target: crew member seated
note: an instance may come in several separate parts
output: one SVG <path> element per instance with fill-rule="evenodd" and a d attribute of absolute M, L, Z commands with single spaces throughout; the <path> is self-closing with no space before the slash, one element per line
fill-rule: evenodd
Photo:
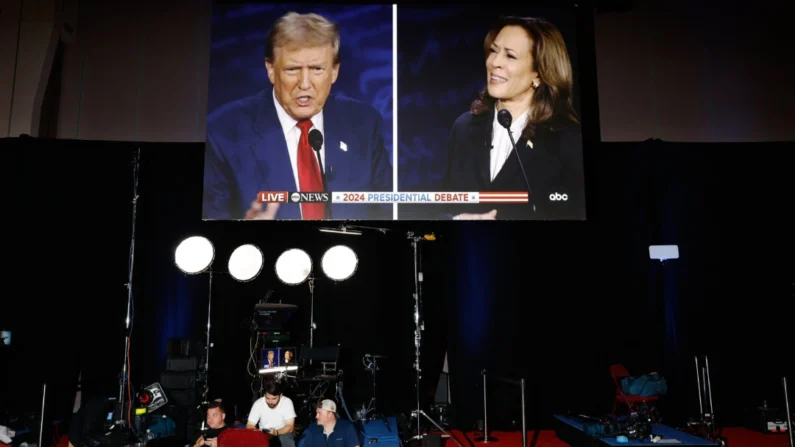
<path fill-rule="evenodd" d="M 316 410 L 316 426 L 314 423 L 306 429 L 300 443 L 300 447 L 360 447 L 359 439 L 356 431 L 353 425 L 347 420 L 338 418 L 336 411 L 337 409 L 335 402 L 329 399 L 326 399 L 321 401 Z"/>
<path fill-rule="evenodd" d="M 208 428 L 203 431 L 201 436 L 196 441 L 193 445 L 193 447 L 217 447 L 217 439 L 219 434 L 224 430 L 228 428 L 225 421 L 226 415 L 222 400 L 218 399 L 210 403 L 208 406 L 206 417 L 206 421 Z"/>
<path fill-rule="evenodd" d="M 296 415 L 293 403 L 289 397 L 283 396 L 282 384 L 274 380 L 269 380 L 265 386 L 265 395 L 254 402 L 248 417 L 247 427 L 252 429 L 258 426 L 272 436 L 270 443 L 270 447 L 295 447 L 294 432 L 294 426 Z"/>

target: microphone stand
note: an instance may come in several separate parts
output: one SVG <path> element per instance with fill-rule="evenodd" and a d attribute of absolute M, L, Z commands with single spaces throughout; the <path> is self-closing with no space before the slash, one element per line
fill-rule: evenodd
<path fill-rule="evenodd" d="M 328 193 L 327 181 L 326 174 L 324 168 L 320 151 L 322 147 L 322 143 L 316 147 L 312 147 L 316 152 L 319 169 L 321 174 L 321 178 L 323 186 L 323 192 Z M 327 219 L 332 220 L 333 218 L 330 197 L 328 202 L 325 203 L 325 207 L 326 211 Z"/>
<path fill-rule="evenodd" d="M 138 192 L 138 175 L 140 156 L 140 147 L 133 154 L 133 158 L 132 162 L 134 183 L 133 188 L 131 237 L 128 267 L 128 280 L 125 286 L 127 289 L 127 300 L 125 324 L 125 341 L 123 359 L 123 364 L 120 379 L 119 394 L 117 408 L 117 415 L 116 426 L 127 428 L 127 420 L 124 389 L 128 382 L 128 367 L 129 351 L 131 336 L 133 301 L 132 287 L 134 264 L 135 238 Z"/>
<path fill-rule="evenodd" d="M 500 111 L 505 113 L 498 113 L 498 121 L 507 131 L 514 153 L 519 164 L 528 193 L 529 201 L 532 205 L 534 213 L 536 209 L 534 202 L 534 198 L 529 183 L 523 163 L 519 154 L 517 146 L 511 131 L 510 126 L 512 122 L 511 113 L 504 109 Z M 502 120 L 500 115 L 506 118 Z"/>

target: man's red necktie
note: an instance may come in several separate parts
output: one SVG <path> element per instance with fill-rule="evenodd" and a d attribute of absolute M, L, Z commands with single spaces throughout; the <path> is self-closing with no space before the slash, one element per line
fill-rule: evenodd
<path fill-rule="evenodd" d="M 321 174 L 314 151 L 309 143 L 308 134 L 313 125 L 310 119 L 297 122 L 297 126 L 301 131 L 298 147 L 298 166 L 299 188 L 301 192 L 323 192 L 323 187 Z M 304 220 L 321 220 L 325 218 L 325 203 L 301 203 L 301 209 Z"/>

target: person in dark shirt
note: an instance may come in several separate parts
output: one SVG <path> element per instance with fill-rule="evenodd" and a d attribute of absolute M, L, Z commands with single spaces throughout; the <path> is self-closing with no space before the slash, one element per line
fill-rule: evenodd
<path fill-rule="evenodd" d="M 196 441 L 193 445 L 193 447 L 201 447 L 206 446 L 213 447 L 217 447 L 217 440 L 219 433 L 227 428 L 225 421 L 226 416 L 224 407 L 222 401 L 219 399 L 210 403 L 207 410 L 206 420 L 208 428 L 203 431 L 201 436 Z"/>
<path fill-rule="evenodd" d="M 359 447 L 360 443 L 357 433 L 353 425 L 348 421 L 337 417 L 335 401 L 326 399 L 320 402 L 316 411 L 316 424 L 307 428 L 304 435 L 299 444 L 302 447 Z"/>

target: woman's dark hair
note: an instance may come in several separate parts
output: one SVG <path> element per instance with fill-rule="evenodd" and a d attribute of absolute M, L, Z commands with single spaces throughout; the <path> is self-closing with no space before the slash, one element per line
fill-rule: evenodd
<path fill-rule="evenodd" d="M 533 70 L 537 72 L 541 81 L 533 96 L 533 106 L 528 118 L 528 122 L 522 134 L 523 138 L 532 138 L 535 134 L 537 126 L 567 121 L 579 124 L 579 119 L 573 105 L 572 97 L 573 89 L 573 74 L 570 60 L 562 34 L 553 24 L 542 19 L 509 16 L 499 18 L 487 35 L 484 42 L 485 57 L 488 58 L 492 46 L 499 32 L 506 26 L 520 26 L 525 30 L 532 42 L 531 53 L 533 60 Z M 497 100 L 488 94 L 488 89 L 483 89 L 471 106 L 471 112 L 476 115 L 491 111 Z"/>

